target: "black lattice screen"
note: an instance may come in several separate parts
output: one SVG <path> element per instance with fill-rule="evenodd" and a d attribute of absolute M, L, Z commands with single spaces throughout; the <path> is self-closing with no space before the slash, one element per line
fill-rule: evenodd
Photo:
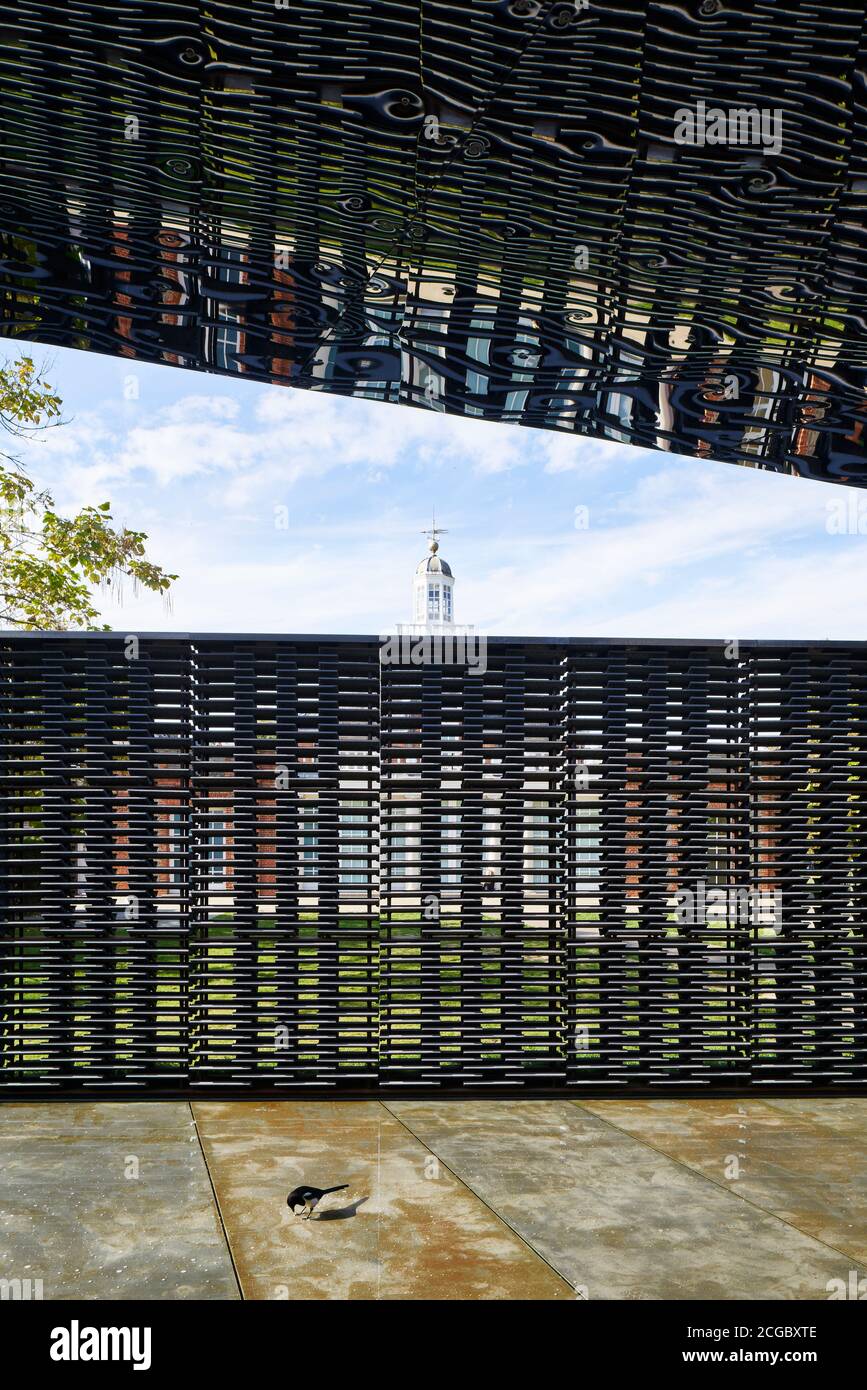
<path fill-rule="evenodd" d="M 453 665 L 381 665 L 377 638 L 3 634 L 0 649 L 4 741 L 0 951 L 3 1092 L 11 1094 L 266 1092 L 644 1092 L 777 1087 L 854 1089 L 865 1083 L 864 798 L 866 644 L 741 644 L 490 639 L 484 674 Z"/>

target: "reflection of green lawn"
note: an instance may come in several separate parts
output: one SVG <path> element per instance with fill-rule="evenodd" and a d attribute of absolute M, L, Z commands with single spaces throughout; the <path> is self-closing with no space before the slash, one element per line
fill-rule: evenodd
<path fill-rule="evenodd" d="M 600 924 L 597 913 L 576 914 L 583 935 L 568 939 L 567 929 L 505 926 L 492 920 L 465 934 L 457 917 L 432 924 L 411 913 L 396 913 L 378 923 L 346 917 L 337 928 L 319 927 L 313 913 L 301 914 L 296 932 L 280 935 L 274 916 L 258 916 L 242 946 L 237 937 L 245 928 L 225 912 L 193 925 L 188 936 L 159 935 L 154 983 L 141 983 L 148 964 L 135 963 L 135 929 L 117 926 L 111 937 L 115 955 L 106 984 L 105 939 L 99 940 L 101 973 L 94 984 L 87 938 L 74 941 L 68 976 L 68 1057 L 73 1067 L 91 1067 L 108 1051 L 114 1064 L 137 1064 L 146 1051 L 150 1068 L 169 1073 L 184 1069 L 184 1028 L 188 1028 L 193 1068 L 247 1062 L 253 1049 L 256 1068 L 267 1072 L 281 1066 L 273 1041 L 283 1013 L 290 1015 L 293 1061 L 311 1067 L 322 1061 L 346 1073 L 374 1068 L 380 1039 L 389 1064 L 461 1066 L 467 1061 L 532 1069 L 564 1062 L 580 1067 L 604 1063 L 603 1030 L 612 1008 L 617 1019 L 618 1065 L 642 1066 L 642 1010 L 653 1007 L 655 1062 L 677 1064 L 688 1041 L 692 1062 L 699 1041 L 702 1065 L 743 1069 L 752 1049 L 753 1060 L 774 1061 L 781 1028 L 791 1026 L 791 1000 L 777 1007 L 772 934 L 760 928 L 752 957 L 733 973 L 730 964 L 691 966 L 688 951 L 667 965 L 655 964 L 652 985 L 642 984 L 641 954 L 631 943 L 642 928 L 633 916 L 621 923 L 630 940 L 587 937 L 586 927 Z M 42 934 L 33 927 L 14 944 L 20 963 L 15 1056 L 36 1071 L 53 1056 L 48 1033 L 57 1027 L 56 973 L 42 978 L 37 967 Z M 667 943 L 729 953 L 748 944 L 747 928 L 719 924 L 696 938 L 667 927 Z M 815 1041 L 806 997 L 801 1007 L 800 1037 L 808 1054 Z M 703 1003 L 697 1012 L 693 995 L 681 1006 L 678 990 L 693 990 L 699 969 Z M 551 980 L 548 972 L 553 962 L 569 966 L 570 977 Z M 181 1004 L 188 970 L 189 1025 Z M 387 988 L 387 1011 L 380 1020 L 376 1004 Z M 104 1033 L 93 1038 L 104 1009 Z M 574 1045 L 577 1030 L 583 1030 L 584 1047 Z M 429 1031 L 422 1047 L 421 1024 Z"/>

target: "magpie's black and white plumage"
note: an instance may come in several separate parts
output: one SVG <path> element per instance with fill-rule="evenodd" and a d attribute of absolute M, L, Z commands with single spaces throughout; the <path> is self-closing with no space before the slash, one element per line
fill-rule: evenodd
<path fill-rule="evenodd" d="M 309 1219 L 312 1212 L 324 1196 L 330 1193 L 346 1190 L 348 1185 L 344 1184 L 324 1189 L 306 1185 L 299 1186 L 291 1192 L 287 1198 L 287 1204 L 294 1213 L 300 1208 L 302 1209 L 302 1219 Z"/>

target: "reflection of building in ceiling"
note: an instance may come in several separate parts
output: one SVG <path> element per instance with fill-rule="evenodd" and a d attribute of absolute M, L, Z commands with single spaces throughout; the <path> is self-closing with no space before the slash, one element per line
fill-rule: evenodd
<path fill-rule="evenodd" d="M 92 4 L 69 11 L 37 1 L 5 15 L 0 40 L 0 291 L 5 335 L 558 430 L 864 485 L 867 362 L 864 308 L 867 115 L 858 78 L 867 52 L 864 5 L 809 7 L 742 0 L 736 11 L 711 0 L 676 6 L 559 3 L 555 0 L 368 0 L 275 5 L 273 1 Z M 725 110 L 728 143 L 711 143 L 711 115 Z M 683 111 L 700 113 L 685 143 Z"/>

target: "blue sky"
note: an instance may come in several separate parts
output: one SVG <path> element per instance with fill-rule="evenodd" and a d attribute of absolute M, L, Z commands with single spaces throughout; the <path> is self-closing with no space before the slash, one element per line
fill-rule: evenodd
<path fill-rule="evenodd" d="M 488 634 L 694 637 L 861 638 L 867 586 L 867 534 L 867 493 L 737 467 L 574 437 L 121 360 L 91 353 L 30 348 L 63 398 L 66 422 L 23 453 L 32 477 L 52 489 L 62 511 L 111 498 L 115 519 L 148 533 L 150 558 L 179 574 L 170 609 L 156 596 L 101 596 L 104 619 L 121 630 L 380 633 L 409 618 L 411 581 L 433 505 L 447 531 L 441 550 L 456 572 L 456 618 Z"/>

